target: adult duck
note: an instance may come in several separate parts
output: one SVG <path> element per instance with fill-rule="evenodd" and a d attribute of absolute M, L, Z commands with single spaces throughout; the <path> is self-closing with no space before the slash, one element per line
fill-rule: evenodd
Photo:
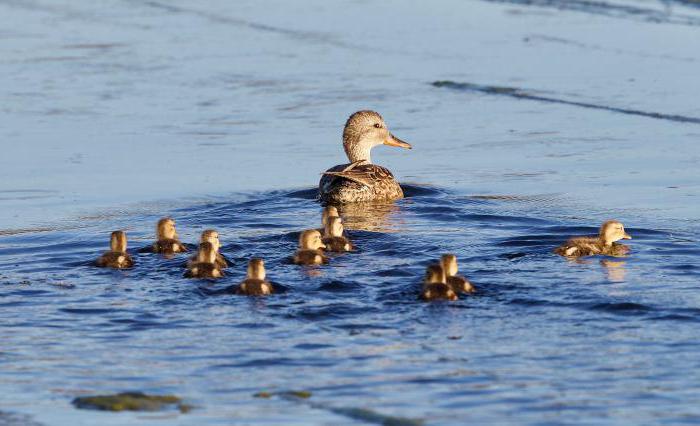
<path fill-rule="evenodd" d="M 345 125 L 343 133 L 343 146 L 350 163 L 338 165 L 324 172 L 319 184 L 319 197 L 321 201 L 333 204 L 339 204 L 355 202 L 382 201 L 389 201 L 403 198 L 404 194 L 399 184 L 389 170 L 385 168 L 372 163 L 370 154 L 373 147 L 380 145 L 386 145 L 412 149 L 411 145 L 394 136 L 388 129 L 381 115 L 373 111 L 358 111 L 350 116 Z"/>

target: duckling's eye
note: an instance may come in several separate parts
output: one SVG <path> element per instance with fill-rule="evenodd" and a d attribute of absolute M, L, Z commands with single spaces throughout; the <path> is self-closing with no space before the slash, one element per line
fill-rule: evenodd
<path fill-rule="evenodd" d="M 375 122 L 374 127 L 378 129 L 381 128 L 381 124 L 380 123 L 376 123 Z"/>

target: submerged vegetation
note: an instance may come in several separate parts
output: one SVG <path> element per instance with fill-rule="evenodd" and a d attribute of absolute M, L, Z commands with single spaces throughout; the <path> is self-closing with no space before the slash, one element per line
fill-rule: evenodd
<path fill-rule="evenodd" d="M 190 411 L 192 407 L 182 402 L 181 398 L 173 395 L 150 395 L 139 392 L 126 392 L 118 394 L 88 396 L 75 398 L 72 403 L 76 408 L 118 412 L 123 411 L 159 411 L 174 406 L 181 412 L 185 413 Z"/>

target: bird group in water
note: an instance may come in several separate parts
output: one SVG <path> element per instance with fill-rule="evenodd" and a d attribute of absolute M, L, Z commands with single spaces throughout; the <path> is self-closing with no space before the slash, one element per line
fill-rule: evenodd
<path fill-rule="evenodd" d="M 298 265 L 323 265 L 329 262 L 326 252 L 344 253 L 353 251 L 355 247 L 347 236 L 336 205 L 359 202 L 391 201 L 403 198 L 403 191 L 388 169 L 371 163 L 371 148 L 380 145 L 396 146 L 411 149 L 411 145 L 394 136 L 388 129 L 382 117 L 374 111 L 359 111 L 349 116 L 343 132 L 343 147 L 350 162 L 333 167 L 324 172 L 319 183 L 318 199 L 326 204 L 323 210 L 321 228 L 302 231 L 299 237 L 299 247 L 291 260 Z M 427 267 L 419 297 L 424 300 L 457 300 L 461 296 L 474 294 L 477 290 L 470 281 L 458 274 L 457 257 L 453 254 L 443 254 L 438 262 Z M 629 247 L 617 241 L 631 238 L 620 221 L 610 220 L 602 224 L 597 237 L 573 237 L 554 250 L 556 254 L 572 259 L 591 255 L 623 256 L 629 253 Z M 189 278 L 216 279 L 225 276 L 224 270 L 233 265 L 219 250 L 221 246 L 218 231 L 210 229 L 202 232 L 197 252 L 186 261 L 184 276 Z M 274 286 L 267 280 L 264 262 L 261 258 L 251 258 L 248 263 L 246 276 L 233 290 L 237 295 L 262 296 L 274 293 Z M 157 222 L 156 230 L 157 239 L 152 245 L 138 250 L 170 256 L 188 252 L 188 248 L 180 241 L 172 218 L 162 218 Z M 125 231 L 113 231 L 110 238 L 110 249 L 97 259 L 95 264 L 100 267 L 123 269 L 134 267 L 134 260 L 127 251 L 127 240 Z"/>

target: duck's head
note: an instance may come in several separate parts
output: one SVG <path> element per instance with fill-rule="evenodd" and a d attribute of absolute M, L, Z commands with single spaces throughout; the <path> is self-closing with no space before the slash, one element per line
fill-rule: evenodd
<path fill-rule="evenodd" d="M 613 245 L 612 243 L 622 239 L 631 239 L 632 237 L 626 233 L 623 225 L 621 222 L 614 220 L 607 221 L 601 226 L 599 236 L 602 242 L 607 246 Z"/>
<path fill-rule="evenodd" d="M 263 259 L 259 258 L 253 258 L 249 260 L 247 271 L 247 278 L 262 280 L 265 280 L 266 274 L 264 263 Z"/>
<path fill-rule="evenodd" d="M 323 243 L 321 233 L 316 230 L 308 230 L 301 233 L 299 240 L 299 244 L 301 249 L 306 250 L 314 250 L 326 248 L 325 244 Z"/>
<path fill-rule="evenodd" d="M 325 229 L 327 221 L 328 217 L 332 217 L 339 216 L 338 210 L 336 206 L 329 205 L 324 208 L 322 215 L 322 225 Z"/>
<path fill-rule="evenodd" d="M 220 245 L 219 235 L 217 231 L 210 229 L 203 231 L 201 235 L 200 242 L 208 242 L 212 244 L 216 252 L 218 252 L 220 248 L 221 244 Z"/>
<path fill-rule="evenodd" d="M 371 162 L 370 152 L 373 147 L 379 145 L 387 145 L 411 149 L 412 146 L 396 137 L 389 131 L 381 115 L 373 111 L 358 111 L 351 115 L 348 119 L 345 125 L 343 135 L 343 145 L 350 162 L 363 161 Z"/>
<path fill-rule="evenodd" d="M 335 237 L 342 237 L 343 235 L 344 229 L 341 218 L 337 216 L 333 217 L 329 217 L 326 224 L 325 231 L 326 236 Z"/>
<path fill-rule="evenodd" d="M 167 217 L 159 220 L 157 224 L 157 233 L 158 239 L 177 239 L 178 237 L 175 227 L 175 221 L 171 218 Z"/>
<path fill-rule="evenodd" d="M 116 252 L 126 252 L 127 246 L 127 242 L 126 233 L 120 230 L 119 231 L 115 231 L 111 233 L 110 241 L 110 245 L 111 251 Z"/>
<path fill-rule="evenodd" d="M 458 270 L 458 265 L 456 256 L 453 254 L 444 254 L 441 258 L 441 264 L 447 276 L 453 276 L 457 274 Z"/>
<path fill-rule="evenodd" d="M 446 283 L 446 279 L 444 269 L 438 264 L 434 264 L 429 266 L 426 270 L 425 279 L 425 284 L 436 283 Z"/>
<path fill-rule="evenodd" d="M 197 256 L 197 261 L 203 263 L 214 263 L 216 259 L 216 252 L 212 243 L 208 242 L 202 242 L 199 246 Z"/>

